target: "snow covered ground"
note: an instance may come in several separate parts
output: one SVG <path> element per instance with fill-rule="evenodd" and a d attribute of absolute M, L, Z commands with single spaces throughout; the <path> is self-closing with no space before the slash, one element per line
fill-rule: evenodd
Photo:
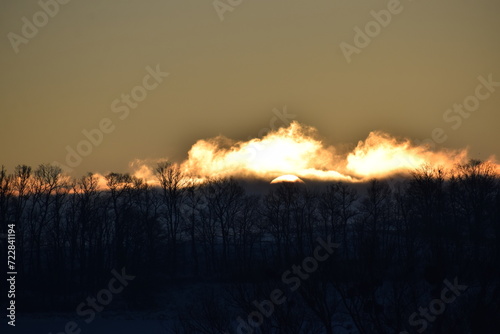
<path fill-rule="evenodd" d="M 92 334 L 98 334 L 121 333 L 126 334 L 131 333 L 163 334 L 168 334 L 169 321 L 160 320 L 153 320 L 105 318 L 97 318 L 88 325 L 80 319 L 74 319 L 63 317 L 54 318 L 54 317 L 43 318 L 23 317 L 19 317 L 16 322 L 15 329 L 11 327 L 6 332 L 2 331 L 2 333 L 42 334 L 55 334 L 66 333 L 65 328 L 68 321 L 74 321 L 78 324 L 77 328 L 67 332 L 69 334 L 83 334 L 87 333 Z"/>

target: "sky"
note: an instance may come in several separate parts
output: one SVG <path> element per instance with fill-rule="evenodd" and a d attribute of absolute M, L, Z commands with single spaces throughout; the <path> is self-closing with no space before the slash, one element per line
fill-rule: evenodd
<path fill-rule="evenodd" d="M 457 148 L 469 147 L 471 157 L 485 159 L 493 154 L 500 158 L 500 37 L 500 2 L 488 0 L 393 0 L 387 1 L 319 0 L 315 1 L 291 0 L 181 0 L 117 0 L 113 1 L 45 0 L 5 0 L 0 3 L 0 95 L 0 162 L 10 171 L 19 164 L 61 163 L 75 176 L 88 172 L 125 172 L 132 160 L 165 158 L 182 162 L 196 140 L 222 135 L 239 140 L 255 137 L 272 126 L 277 127 L 292 119 L 316 128 L 324 143 L 352 147 L 375 129 L 421 141 L 435 134 L 438 147 Z M 453 108 L 466 102 L 470 111 Z"/>

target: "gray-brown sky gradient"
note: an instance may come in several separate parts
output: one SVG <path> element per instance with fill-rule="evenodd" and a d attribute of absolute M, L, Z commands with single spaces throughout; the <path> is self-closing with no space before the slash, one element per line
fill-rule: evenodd
<path fill-rule="evenodd" d="M 130 160 L 167 157 L 180 162 L 196 140 L 222 134 L 237 139 L 255 136 L 261 128 L 268 126 L 274 108 L 280 109 L 285 105 L 298 121 L 318 128 L 327 144 L 354 143 L 365 138 L 370 130 L 383 130 L 396 135 L 419 139 L 428 138 L 435 127 L 442 127 L 449 138 L 442 146 L 453 148 L 469 146 L 473 157 L 484 159 L 493 153 L 500 157 L 500 87 L 455 131 L 443 119 L 444 111 L 474 93 L 480 75 L 500 81 L 500 2 L 488 0 L 401 0 L 403 10 L 348 64 L 339 46 L 341 42 L 353 43 L 355 25 L 361 27 L 373 19 L 369 12 L 387 8 L 388 1 L 316 0 L 247 0 L 219 19 L 211 1 L 127 0 L 117 1 L 73 0 L 59 8 L 59 12 L 26 44 L 19 45 L 19 53 L 15 53 L 7 36 L 8 32 L 21 33 L 23 15 L 31 20 L 40 7 L 37 1 L 7 1 L 0 2 L 0 57 L 0 162 L 10 170 L 22 163 L 35 166 L 40 163 L 65 160 L 67 144 L 73 148 L 83 139 L 82 130 L 96 128 L 102 118 L 110 118 L 116 127 L 75 170 L 75 176 L 84 172 L 125 171 Z M 111 111 L 111 102 L 142 82 L 147 67 L 157 65 L 170 74 L 124 121 Z"/>

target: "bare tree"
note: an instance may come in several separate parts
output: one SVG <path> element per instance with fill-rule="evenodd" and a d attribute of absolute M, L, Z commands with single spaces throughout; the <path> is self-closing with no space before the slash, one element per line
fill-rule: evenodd
<path fill-rule="evenodd" d="M 182 228 L 182 224 L 183 218 L 181 212 L 182 203 L 184 199 L 185 189 L 188 184 L 178 164 L 173 164 L 169 162 L 163 162 L 158 164 L 155 170 L 155 174 L 161 186 L 164 201 L 165 211 L 164 216 L 166 223 L 167 236 L 170 253 L 170 259 L 172 267 L 172 271 L 175 275 L 177 267 L 177 261 L 178 245 Z"/>
<path fill-rule="evenodd" d="M 199 213 L 203 204 L 203 197 L 201 193 L 200 187 L 196 182 L 191 181 L 186 189 L 185 200 L 185 204 L 183 212 L 187 223 L 186 230 L 188 234 L 190 239 L 191 253 L 194 263 L 194 270 L 196 277 L 199 273 L 199 262 L 198 249 L 197 242 L 198 242 L 196 233 L 197 227 L 200 223 L 200 218 Z"/>
<path fill-rule="evenodd" d="M 108 189 L 109 189 L 112 203 L 112 207 L 114 214 L 114 233 L 115 255 L 115 259 L 119 266 L 124 265 L 126 256 L 125 254 L 126 250 L 124 243 L 126 239 L 127 229 L 125 216 L 127 203 L 124 203 L 124 194 L 130 189 L 132 180 L 129 174 L 110 173 L 105 176 Z"/>
<path fill-rule="evenodd" d="M 294 211 L 299 197 L 299 187 L 294 183 L 280 183 L 265 196 L 263 202 L 262 214 L 265 218 L 265 224 L 266 230 L 274 237 L 273 244 L 276 249 L 276 255 L 278 263 L 283 264 L 289 262 L 292 257 L 294 231 L 293 226 Z"/>
<path fill-rule="evenodd" d="M 258 223 L 259 221 L 260 198 L 256 195 L 246 195 L 241 200 L 241 211 L 236 220 L 234 226 L 234 252 L 236 257 L 237 263 L 241 267 L 247 268 L 252 265 L 252 262 L 254 254 L 254 245 L 259 237 L 263 237 Z"/>
<path fill-rule="evenodd" d="M 233 179 L 229 178 L 230 179 L 213 179 L 204 186 L 208 188 L 206 194 L 207 205 L 211 211 L 218 225 L 222 242 L 221 256 L 222 264 L 226 266 L 228 259 L 228 254 L 232 240 L 232 233 L 234 236 L 234 225 L 240 215 L 241 209 L 241 205 L 244 192 L 243 188 Z"/>
<path fill-rule="evenodd" d="M 8 174 L 4 166 L 2 164 L 0 171 L 0 233 L 6 233 L 7 229 L 7 225 L 10 220 L 10 214 L 9 209 L 13 194 L 13 176 Z"/>
<path fill-rule="evenodd" d="M 349 249 L 348 236 L 348 232 L 347 228 L 352 220 L 358 214 L 355 208 L 358 198 L 357 191 L 347 184 L 342 182 L 335 182 L 327 187 L 326 191 L 321 194 L 320 207 L 319 205 L 324 224 L 324 235 L 332 234 L 332 238 L 336 239 L 337 234 L 340 232 L 343 246 L 343 250 L 347 256 Z M 330 228 L 327 228 L 328 224 Z"/>

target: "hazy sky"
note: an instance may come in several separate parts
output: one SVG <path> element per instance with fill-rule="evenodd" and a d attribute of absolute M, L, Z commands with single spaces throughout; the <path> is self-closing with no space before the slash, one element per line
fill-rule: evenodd
<path fill-rule="evenodd" d="M 491 154 L 500 155 L 500 87 L 480 88 L 481 103 L 459 127 L 456 113 L 448 113 L 449 123 L 442 118 L 446 110 L 476 94 L 479 75 L 500 82 L 500 2 L 489 0 L 402 0 L 399 5 L 393 1 L 315 0 L 244 0 L 229 11 L 217 13 L 212 1 L 172 0 L 123 0 L 119 1 L 73 0 L 56 8 L 51 0 L 46 5 L 53 17 L 38 12 L 42 10 L 38 1 L 4 0 L 0 2 L 1 55 L 0 70 L 0 163 L 12 170 L 18 164 L 36 165 L 54 161 L 65 163 L 68 146 L 74 149 L 85 137 L 82 132 L 103 126 L 108 132 L 74 170 L 76 176 L 85 172 L 126 171 L 129 162 L 136 158 L 168 158 L 181 161 L 195 140 L 221 134 L 238 139 L 247 139 L 269 125 L 274 109 L 286 108 L 300 122 L 316 127 L 328 144 L 353 143 L 365 138 L 372 129 L 420 140 L 429 137 L 434 128 L 442 128 L 448 138 L 441 146 L 456 148 L 469 146 L 473 157 L 484 159 Z M 372 35 L 370 44 L 357 50 L 348 62 L 340 46 L 343 41 L 355 47 L 355 27 L 364 30 L 367 22 Z M 387 10 L 388 6 L 394 12 L 385 27 L 373 22 L 371 11 Z M 148 95 L 132 109 L 122 102 L 122 95 L 132 91 L 141 98 L 145 91 Z M 168 72 L 169 76 L 156 75 L 160 83 L 147 76 L 159 65 L 160 72 Z M 34 20 L 39 26 L 35 32 L 30 27 Z M 229 0 L 221 0 L 219 6 L 227 6 Z"/>

